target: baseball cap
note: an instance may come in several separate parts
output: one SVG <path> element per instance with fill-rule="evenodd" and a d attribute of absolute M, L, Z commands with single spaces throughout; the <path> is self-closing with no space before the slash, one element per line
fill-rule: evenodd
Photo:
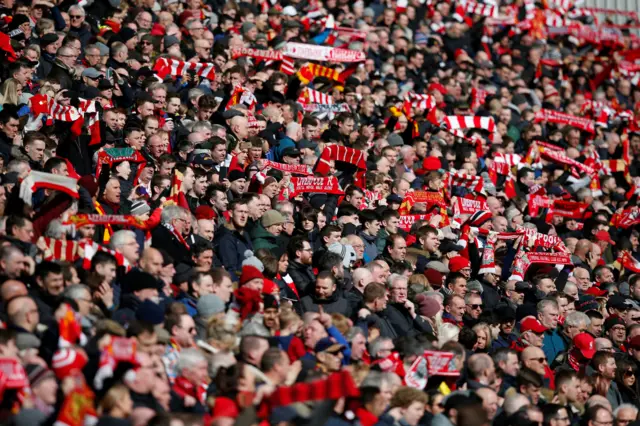
<path fill-rule="evenodd" d="M 96 79 L 101 77 L 101 73 L 97 70 L 94 68 L 87 68 L 82 72 L 82 76 L 85 77 L 92 79 Z"/>
<path fill-rule="evenodd" d="M 288 16 L 290 17 L 297 16 L 298 13 L 294 6 L 288 5 L 290 6 L 286 6 L 282 11 L 282 15 Z"/>
<path fill-rule="evenodd" d="M 607 309 L 612 308 L 620 310 L 628 310 L 630 306 L 626 304 L 626 299 L 622 296 L 618 294 L 614 294 L 609 297 L 609 298 L 606 305 Z"/>
<path fill-rule="evenodd" d="M 591 286 L 585 293 L 586 295 L 590 295 L 596 297 L 602 297 L 608 294 L 608 292 L 595 286 Z"/>
<path fill-rule="evenodd" d="M 520 332 L 523 333 L 527 331 L 532 331 L 539 334 L 547 331 L 547 328 L 542 325 L 539 320 L 534 318 L 530 317 L 525 319 L 521 323 L 520 328 Z"/>
<path fill-rule="evenodd" d="M 615 243 L 611 238 L 609 233 L 605 230 L 600 230 L 595 233 L 595 237 L 597 241 L 605 241 L 612 245 L 615 245 Z"/>
<path fill-rule="evenodd" d="M 599 306 L 594 296 L 590 295 L 581 295 L 575 305 L 577 310 L 581 312 L 586 312 L 590 310 L 598 310 Z"/>
<path fill-rule="evenodd" d="M 582 355 L 587 359 L 592 359 L 596 351 L 595 344 L 595 340 L 593 336 L 588 333 L 584 332 L 576 335 L 573 339 L 573 344 L 575 348 L 579 350 Z"/>

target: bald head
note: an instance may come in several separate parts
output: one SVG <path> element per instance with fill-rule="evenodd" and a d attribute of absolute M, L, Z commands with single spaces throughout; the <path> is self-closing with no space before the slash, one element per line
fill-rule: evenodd
<path fill-rule="evenodd" d="M 373 275 L 368 269 L 364 268 L 356 268 L 352 273 L 352 277 L 354 285 L 358 290 L 363 291 L 369 283 L 371 283 L 373 279 Z"/>
<path fill-rule="evenodd" d="M 581 239 L 576 243 L 575 254 L 577 256 L 584 256 L 591 250 L 592 244 L 589 240 L 585 239 Z"/>
<path fill-rule="evenodd" d="M 543 357 L 545 357 L 544 352 L 538 347 L 533 346 L 529 346 L 522 351 L 522 353 L 521 357 L 522 361 L 527 361 L 531 359 Z"/>
<path fill-rule="evenodd" d="M 162 268 L 163 260 L 163 256 L 157 249 L 153 248 L 148 248 L 143 251 L 142 256 L 140 260 L 140 266 L 142 270 L 157 278 Z"/>
<path fill-rule="evenodd" d="M 7 314 L 9 319 L 9 323 L 23 328 L 32 333 L 39 322 L 39 315 L 36 303 L 31 297 L 25 296 L 20 296 L 9 301 L 6 306 Z"/>
<path fill-rule="evenodd" d="M 15 280 L 6 280 L 0 287 L 0 296 L 4 302 L 15 298 L 21 296 L 27 296 L 28 292 L 25 284 L 19 281 Z"/>

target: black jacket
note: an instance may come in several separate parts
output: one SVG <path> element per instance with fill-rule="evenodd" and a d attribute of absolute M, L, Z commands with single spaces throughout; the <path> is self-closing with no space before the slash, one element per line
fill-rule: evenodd
<path fill-rule="evenodd" d="M 430 324 L 419 315 L 414 318 L 412 318 L 407 308 L 403 304 L 397 303 L 390 303 L 386 310 L 387 316 L 398 336 L 414 336 L 423 333 L 429 333 L 433 334 L 433 330 Z"/>
<path fill-rule="evenodd" d="M 368 335 L 368 330 L 369 326 L 373 326 L 380 331 L 380 336 L 382 337 L 394 339 L 399 337 L 389 319 L 387 315 L 388 311 L 388 308 L 383 311 L 377 313 L 373 313 L 365 318 L 359 318 L 356 325 L 362 329 L 365 333 L 365 335 Z"/>
<path fill-rule="evenodd" d="M 322 305 L 324 312 L 330 314 L 335 313 L 339 313 L 349 317 L 350 315 L 349 305 L 346 299 L 339 296 L 338 291 L 335 291 L 329 299 L 322 299 L 324 300 L 317 299 L 315 295 L 311 295 L 305 296 L 301 299 L 301 303 L 303 312 L 319 312 L 319 306 Z"/>
<path fill-rule="evenodd" d="M 166 250 L 169 255 L 173 258 L 176 264 L 181 263 L 192 264 L 192 261 L 189 248 L 182 244 L 175 235 L 162 225 L 158 225 L 152 232 L 152 247 Z"/>
<path fill-rule="evenodd" d="M 126 327 L 131 321 L 135 320 L 135 314 L 141 302 L 139 298 L 132 293 L 129 293 L 122 295 L 120 304 L 117 310 L 113 313 L 112 319 Z"/>
<path fill-rule="evenodd" d="M 72 90 L 74 85 L 74 81 L 71 75 L 67 69 L 57 60 L 54 63 L 48 76 L 48 78 L 55 79 L 60 82 L 61 89 Z"/>
<path fill-rule="evenodd" d="M 237 281 L 238 277 L 238 273 L 242 268 L 242 263 L 245 258 L 245 252 L 253 249 L 252 243 L 248 233 L 244 230 L 241 232 L 223 226 L 214 239 L 215 251 L 218 255 L 222 264 L 231 275 L 233 281 Z"/>
<path fill-rule="evenodd" d="M 59 302 L 59 297 L 51 295 L 45 291 L 38 287 L 33 290 L 30 295 L 35 301 L 38 308 L 40 319 L 40 323 L 45 324 L 49 322 L 54 319 L 54 310 L 57 306 Z"/>
<path fill-rule="evenodd" d="M 303 296 L 311 292 L 314 286 L 316 278 L 310 265 L 304 265 L 295 261 L 290 261 L 287 271 L 294 283 L 300 295 Z"/>
<path fill-rule="evenodd" d="M 500 301 L 500 295 L 497 290 L 496 287 L 490 284 L 483 279 L 479 281 L 482 283 L 483 291 L 482 295 L 483 306 L 483 310 L 491 310 L 495 309 Z"/>

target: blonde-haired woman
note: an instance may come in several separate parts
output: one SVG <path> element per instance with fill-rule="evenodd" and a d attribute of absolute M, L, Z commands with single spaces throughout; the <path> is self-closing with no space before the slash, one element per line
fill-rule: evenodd
<path fill-rule="evenodd" d="M 474 349 L 474 352 L 479 353 L 486 353 L 491 348 L 492 344 L 492 337 L 490 327 L 485 323 L 479 323 L 472 327 L 477 336 L 477 342 Z"/>
<path fill-rule="evenodd" d="M 100 418 L 96 426 L 109 425 L 125 426 L 132 424 L 128 419 L 132 413 L 133 407 L 133 402 L 130 395 L 129 389 L 124 384 L 116 384 L 109 389 L 99 404 L 97 412 Z"/>
<path fill-rule="evenodd" d="M 3 82 L 0 86 L 0 108 L 5 104 L 18 105 L 20 96 L 22 95 L 22 84 L 17 80 L 13 78 L 9 78 Z"/>

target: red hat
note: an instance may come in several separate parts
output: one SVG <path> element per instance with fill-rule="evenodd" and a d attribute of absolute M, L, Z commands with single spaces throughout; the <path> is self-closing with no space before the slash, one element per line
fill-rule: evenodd
<path fill-rule="evenodd" d="M 436 171 L 442 168 L 442 166 L 441 162 L 439 158 L 434 156 L 429 156 L 431 157 L 427 157 L 423 160 L 423 164 L 422 166 L 423 170 L 426 174 L 426 172 Z"/>
<path fill-rule="evenodd" d="M 573 339 L 573 343 L 574 347 L 580 351 L 583 356 L 587 359 L 592 359 L 596 351 L 595 344 L 595 340 L 593 336 L 588 333 L 584 332 L 576 335 Z"/>
<path fill-rule="evenodd" d="M 532 331 L 535 333 L 539 334 L 547 331 L 547 328 L 542 325 L 539 320 L 532 317 L 528 317 L 522 321 L 520 327 L 520 332 L 523 333 L 527 331 Z"/>
<path fill-rule="evenodd" d="M 456 49 L 454 53 L 454 61 L 456 61 L 457 62 L 460 58 L 473 62 L 470 57 L 468 53 L 463 49 Z"/>
<path fill-rule="evenodd" d="M 255 267 L 251 265 L 244 265 L 242 268 L 242 273 L 239 280 L 239 285 L 241 286 L 254 279 L 264 279 L 263 274 Z"/>
<path fill-rule="evenodd" d="M 590 295 L 596 297 L 602 297 L 608 294 L 608 292 L 599 288 L 595 286 L 591 286 L 585 293 L 586 295 Z"/>
<path fill-rule="evenodd" d="M 157 23 L 155 23 L 152 28 L 150 34 L 153 36 L 163 36 L 166 34 L 166 30 L 165 29 L 161 24 Z"/>
<path fill-rule="evenodd" d="M 214 220 L 217 216 L 216 212 L 209 206 L 204 205 L 198 206 L 195 211 L 195 216 L 197 220 L 204 219 L 210 220 Z"/>
<path fill-rule="evenodd" d="M 615 245 L 615 243 L 611 238 L 609 233 L 605 230 L 600 230 L 595 233 L 595 237 L 597 241 L 605 241 L 611 245 Z"/>
<path fill-rule="evenodd" d="M 470 267 L 470 263 L 469 260 L 461 256 L 457 256 L 452 258 L 449 260 L 449 265 L 448 265 L 451 272 L 458 272 L 462 269 Z"/>
<path fill-rule="evenodd" d="M 443 280 L 445 275 L 440 272 L 436 270 L 431 268 L 427 268 L 424 272 L 424 274 L 428 281 L 431 286 L 432 287 L 438 289 L 443 286 Z"/>
<path fill-rule="evenodd" d="M 438 83 L 431 83 L 428 87 L 428 92 L 439 91 L 442 95 L 446 95 L 447 94 L 447 90 L 446 89 L 442 84 Z"/>
<path fill-rule="evenodd" d="M 52 368 L 57 378 L 62 379 L 70 375 L 74 370 L 81 371 L 88 362 L 88 358 L 84 352 L 69 348 L 64 348 L 55 352 L 52 361 Z"/>
<path fill-rule="evenodd" d="M 280 291 L 278 287 L 272 280 L 268 279 L 265 278 L 263 282 L 262 293 L 263 294 L 273 294 Z"/>

